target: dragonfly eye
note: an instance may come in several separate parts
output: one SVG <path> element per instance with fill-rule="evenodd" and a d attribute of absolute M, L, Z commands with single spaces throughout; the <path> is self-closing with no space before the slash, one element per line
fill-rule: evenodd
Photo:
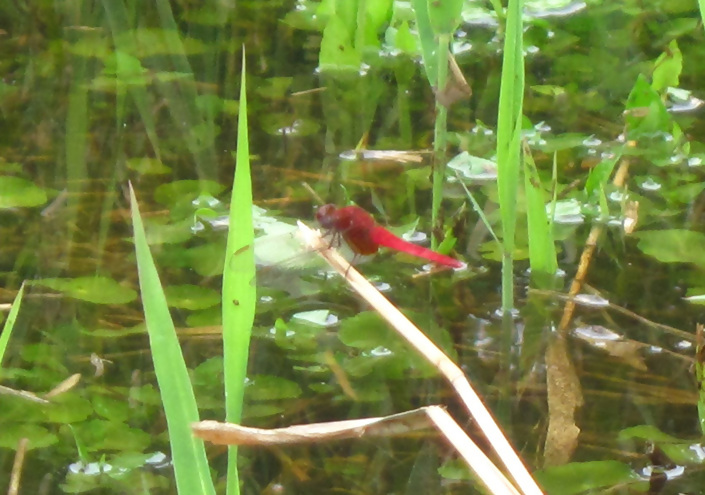
<path fill-rule="evenodd" d="M 336 209 L 335 205 L 330 204 L 326 204 L 318 208 L 316 214 L 316 218 L 320 225 L 325 229 L 330 229 L 334 227 L 336 219 L 335 215 Z"/>

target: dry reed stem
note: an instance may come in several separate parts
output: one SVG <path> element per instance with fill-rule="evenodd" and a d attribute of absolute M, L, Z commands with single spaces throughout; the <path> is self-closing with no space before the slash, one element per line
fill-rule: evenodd
<path fill-rule="evenodd" d="M 595 224 L 591 230 L 586 241 L 585 247 L 581 255 L 578 269 L 570 287 L 569 294 L 569 298 L 566 303 L 562 317 L 558 327 L 561 334 L 565 335 L 573 315 L 576 305 L 574 298 L 580 291 L 585 281 L 590 264 L 600 236 L 604 229 L 603 224 Z M 627 176 L 629 168 L 629 160 L 622 160 L 613 180 L 613 185 L 619 187 L 623 186 Z"/>
<path fill-rule="evenodd" d="M 18 443 L 15 458 L 13 464 L 8 491 L 8 495 L 19 495 L 19 491 L 22 469 L 29 440 L 26 438 L 21 438 Z"/>
<path fill-rule="evenodd" d="M 457 451 L 482 483 L 495 495 L 521 495 L 505 476 L 466 434 L 444 408 L 437 406 L 427 406 L 415 410 L 380 418 L 371 418 L 292 426 L 283 428 L 271 429 L 250 428 L 235 424 L 212 421 L 203 421 L 191 425 L 195 436 L 215 444 L 243 446 L 318 443 L 326 441 L 367 437 L 402 435 L 409 432 L 434 426 Z"/>
<path fill-rule="evenodd" d="M 356 270 L 335 250 L 329 248 L 329 244 L 318 233 L 300 222 L 298 224 L 306 244 L 319 251 L 320 255 L 337 271 L 342 275 L 353 289 L 363 298 L 405 339 L 449 381 L 503 463 L 523 493 L 527 495 L 540 495 L 542 492 L 478 395 L 474 390 L 460 368 L 449 358 L 420 330 L 409 320 L 364 277 Z"/>

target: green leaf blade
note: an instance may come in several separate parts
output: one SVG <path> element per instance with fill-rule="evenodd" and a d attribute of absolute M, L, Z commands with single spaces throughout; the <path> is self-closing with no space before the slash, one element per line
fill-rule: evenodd
<path fill-rule="evenodd" d="M 156 268 L 147 243 L 145 231 L 134 192 L 130 187 L 131 208 L 140 285 L 145 316 L 156 374 L 166 415 L 176 478 L 179 493 L 215 494 L 214 486 L 211 479 L 203 441 L 192 436 L 190 424 L 199 420 L 198 409 L 188 373 Z"/>

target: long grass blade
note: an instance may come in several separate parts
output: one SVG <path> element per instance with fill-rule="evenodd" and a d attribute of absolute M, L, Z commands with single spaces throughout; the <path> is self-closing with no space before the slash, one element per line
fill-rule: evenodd
<path fill-rule="evenodd" d="M 226 421 L 233 423 L 239 423 L 241 419 L 250 340 L 256 304 L 255 269 L 253 245 L 254 239 L 252 212 L 252 193 L 249 157 L 245 54 L 243 50 L 235 177 L 232 191 L 225 265 L 223 277 L 222 307 L 226 409 Z M 237 448 L 232 445 L 229 449 L 227 494 L 233 495 L 239 493 L 239 485 L 237 467 Z"/>
<path fill-rule="evenodd" d="M 509 0 L 508 6 L 499 104 L 497 142 L 498 184 L 499 200 L 502 220 L 503 240 L 502 291 L 502 309 L 507 315 L 514 307 L 513 289 L 513 252 L 515 243 L 516 215 L 516 200 L 519 184 L 521 123 L 524 86 L 524 74 L 522 30 L 522 0 Z"/>
<path fill-rule="evenodd" d="M 4 355 L 6 351 L 19 311 L 24 291 L 24 283 L 23 283 L 14 300 L 7 318 L 3 327 L 2 335 L 0 333 L 0 367 L 1 367 Z"/>
<path fill-rule="evenodd" d="M 202 440 L 194 438 L 191 433 L 190 424 L 199 420 L 197 405 L 187 370 L 156 267 L 147 242 L 144 228 L 134 191 L 130 185 L 130 193 L 135 245 L 142 301 L 156 375 L 166 416 L 178 492 L 183 495 L 198 494 L 216 494 L 210 475 L 209 468 Z"/>

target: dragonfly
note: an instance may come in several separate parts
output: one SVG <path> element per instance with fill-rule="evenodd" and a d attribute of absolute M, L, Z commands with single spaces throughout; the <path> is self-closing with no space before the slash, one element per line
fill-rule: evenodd
<path fill-rule="evenodd" d="M 351 265 L 376 253 L 381 246 L 425 259 L 455 269 L 465 268 L 465 264 L 458 260 L 404 240 L 378 224 L 366 210 L 357 206 L 338 207 L 328 204 L 318 208 L 316 215 L 318 222 L 330 238 L 330 246 L 346 248 L 342 254 L 351 261 Z M 258 283 L 275 288 L 280 288 L 287 291 L 297 290 L 297 286 L 291 280 L 292 273 L 326 268 L 324 262 L 303 247 L 297 227 L 262 215 L 259 219 L 260 227 L 266 233 L 255 240 L 254 245 L 246 246 L 232 255 L 230 265 L 232 267 L 237 256 L 242 250 L 254 248 L 255 261 L 258 267 Z"/>
<path fill-rule="evenodd" d="M 356 257 L 375 254 L 381 246 L 405 253 L 456 269 L 464 268 L 466 264 L 458 260 L 404 240 L 378 224 L 370 214 L 361 207 L 353 205 L 339 208 L 332 204 L 326 204 L 317 209 L 316 218 L 321 227 L 326 230 L 328 234 L 333 236 L 334 242 L 342 237 L 350 248 Z"/>

